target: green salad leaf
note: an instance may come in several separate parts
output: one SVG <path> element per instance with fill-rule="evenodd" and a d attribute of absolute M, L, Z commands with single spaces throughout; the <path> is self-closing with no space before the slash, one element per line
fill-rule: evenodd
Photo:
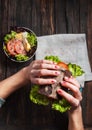
<path fill-rule="evenodd" d="M 61 61 L 58 56 L 57 56 L 49 55 L 51 56 L 47 56 L 43 59 L 50 60 L 57 63 Z"/>
<path fill-rule="evenodd" d="M 70 63 L 68 64 L 69 70 L 73 73 L 71 74 L 75 77 L 80 76 L 85 73 L 80 66 L 75 64 Z"/>
<path fill-rule="evenodd" d="M 33 103 L 41 105 L 45 105 L 45 106 L 50 104 L 51 105 L 51 109 L 56 110 L 62 113 L 68 111 L 66 110 L 70 110 L 71 106 L 67 100 L 63 98 L 59 100 L 52 100 L 54 101 L 51 100 L 47 97 L 38 93 L 40 85 L 39 87 L 39 85 L 36 85 L 32 86 L 30 93 L 30 99 Z M 77 77 L 78 76 L 82 76 L 80 75 L 84 74 L 84 72 L 80 66 L 75 64 L 69 63 L 68 65 L 69 69 L 72 73 L 73 76 Z M 53 61 L 57 63 L 61 61 L 58 57 L 59 56 L 55 56 L 49 55 L 51 56 L 46 56 L 44 59 Z"/>
<path fill-rule="evenodd" d="M 31 46 L 32 47 L 36 45 L 37 43 L 37 39 L 35 35 L 36 34 L 33 34 L 27 33 L 27 38 L 28 42 Z"/>
<path fill-rule="evenodd" d="M 38 93 L 39 87 L 38 85 L 34 85 L 31 90 L 30 93 L 30 99 L 33 103 L 41 105 L 48 105 L 49 103 L 49 99 L 45 96 Z"/>
<path fill-rule="evenodd" d="M 16 54 L 18 55 L 15 55 L 16 60 L 19 61 L 25 61 L 29 59 L 29 57 L 25 55 L 21 54 Z"/>
<path fill-rule="evenodd" d="M 68 111 L 66 110 L 70 110 L 71 106 L 67 100 L 63 98 L 62 100 L 54 101 L 52 104 L 52 109 L 55 110 L 56 110 L 62 113 Z"/>
<path fill-rule="evenodd" d="M 9 43 L 7 42 L 16 36 L 14 35 L 18 34 L 14 31 L 9 32 L 11 33 L 5 35 L 4 39 L 5 43 Z"/>

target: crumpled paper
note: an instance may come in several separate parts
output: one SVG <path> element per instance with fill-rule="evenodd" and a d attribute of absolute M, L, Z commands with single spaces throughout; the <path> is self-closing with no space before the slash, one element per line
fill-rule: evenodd
<path fill-rule="evenodd" d="M 92 80 L 92 74 L 90 65 L 88 55 L 86 40 L 86 35 L 84 34 L 53 34 L 55 35 L 50 35 L 37 37 L 38 43 L 38 45 L 36 53 L 36 59 L 44 59 L 45 56 L 49 55 L 53 55 L 57 56 L 63 61 L 67 63 L 74 63 L 81 66 L 82 68 L 85 72 L 86 73 L 81 76 L 80 76 L 77 78 L 81 85 L 84 87 L 84 83 L 85 81 L 89 81 Z"/>

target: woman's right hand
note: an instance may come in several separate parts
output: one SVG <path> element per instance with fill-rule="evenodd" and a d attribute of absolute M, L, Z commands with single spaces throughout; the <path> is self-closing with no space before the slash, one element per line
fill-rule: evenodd
<path fill-rule="evenodd" d="M 25 75 L 26 79 L 30 81 L 35 84 L 43 85 L 48 84 L 52 84 L 56 82 L 56 80 L 52 78 L 50 77 L 52 76 L 57 76 L 61 73 L 59 71 L 60 67 L 51 61 L 47 60 L 36 60 L 32 62 L 31 62 L 29 66 L 25 67 L 23 70 L 25 71 Z M 47 76 L 51 76 L 49 77 L 51 78 L 46 78 Z"/>

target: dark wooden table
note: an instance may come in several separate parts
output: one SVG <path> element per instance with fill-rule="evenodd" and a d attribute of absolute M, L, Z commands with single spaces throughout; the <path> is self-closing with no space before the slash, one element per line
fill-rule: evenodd
<path fill-rule="evenodd" d="M 8 59 L 6 57 L 2 51 L 2 38 L 5 33 L 10 29 L 10 26 L 24 26 L 29 28 L 33 30 L 37 35 L 38 36 L 54 34 L 65 33 L 84 33 L 86 34 L 89 58 L 91 67 L 92 69 L 92 0 L 0 0 L 0 54 L 0 80 L 2 80 L 17 72 L 19 70 L 24 66 L 28 65 L 30 63 L 22 64 L 17 64 L 12 62 Z M 27 86 L 24 86 L 20 89 L 8 97 L 6 103 L 0 111 L 0 130 L 21 130 L 19 129 L 26 130 L 67 130 L 67 113 L 63 114 L 56 112 L 50 110 L 49 107 L 45 107 L 39 106 L 39 107 L 31 103 L 29 99 L 29 94 L 31 85 Z M 86 130 L 92 130 L 92 82 L 86 82 L 85 84 L 85 88 L 83 92 L 83 99 L 82 103 L 83 111 L 83 119 L 84 125 Z"/>

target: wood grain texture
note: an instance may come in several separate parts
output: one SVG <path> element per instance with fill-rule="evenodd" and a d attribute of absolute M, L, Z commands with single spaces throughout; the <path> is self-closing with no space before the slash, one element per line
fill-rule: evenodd
<path fill-rule="evenodd" d="M 9 31 L 11 26 L 24 26 L 29 28 L 33 30 L 36 34 L 38 36 L 63 33 L 84 33 L 86 34 L 89 59 L 91 67 L 92 69 L 92 14 L 92 0 L 38 0 L 20 0 L 22 1 L 16 0 L 0 0 L 0 43 L 2 43 L 2 39 L 4 34 Z M 25 86 L 8 97 L 6 103 L 0 111 L 0 129 L 5 130 L 21 130 L 19 129 L 26 130 L 31 130 L 29 129 L 36 130 L 34 129 L 43 130 L 61 130 L 59 129 L 67 130 L 67 124 L 68 122 L 67 113 L 63 114 L 61 114 L 55 111 L 51 111 L 49 107 L 38 106 L 34 104 L 31 103 L 29 99 L 29 94 L 31 85 L 27 86 Z M 86 84 L 85 82 L 85 87 L 83 93 L 83 97 L 84 97 L 82 102 L 83 112 L 83 117 L 84 125 L 86 130 L 91 130 L 92 124 L 92 91 L 92 82 L 87 82 Z M 2 51 L 2 44 L 0 44 L 0 80 L 2 80 L 7 77 L 15 73 L 22 68 L 30 63 L 31 61 L 25 64 L 16 64 L 12 62 L 10 62 L 9 58 L 8 60 Z"/>
<path fill-rule="evenodd" d="M 87 27 L 87 39 L 89 56 L 91 68 L 92 70 L 92 1 L 90 0 L 88 0 L 88 12 Z M 87 87 L 86 85 L 87 89 L 86 87 L 87 92 L 85 92 L 86 94 L 87 99 L 86 102 L 87 103 L 86 112 L 85 124 L 88 126 L 92 127 L 92 82 L 87 83 Z"/>

